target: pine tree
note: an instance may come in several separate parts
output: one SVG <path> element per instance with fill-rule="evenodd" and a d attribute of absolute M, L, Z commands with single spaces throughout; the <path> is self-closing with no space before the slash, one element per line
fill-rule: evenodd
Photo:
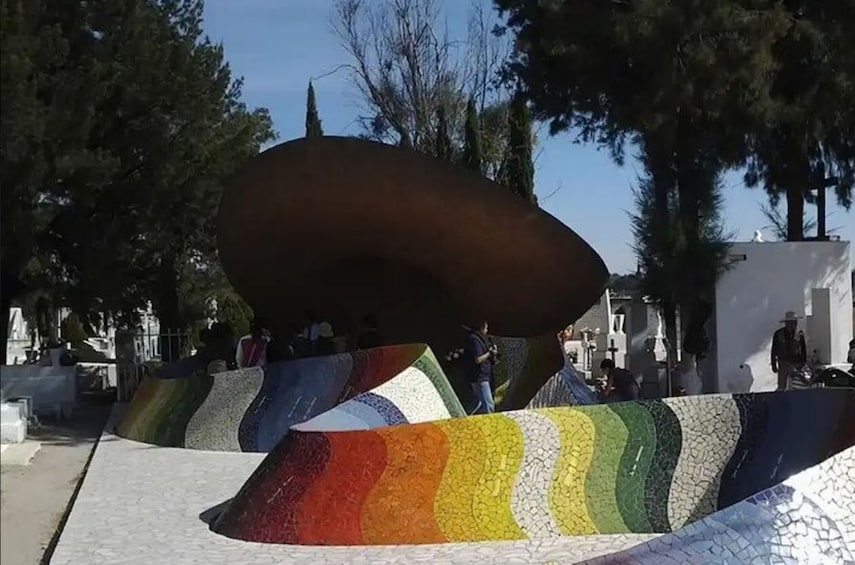
<path fill-rule="evenodd" d="M 476 107 L 474 98 L 470 98 L 467 104 L 465 127 L 465 134 L 462 163 L 468 168 L 483 174 L 480 123 Z"/>
<path fill-rule="evenodd" d="M 319 137 L 323 136 L 322 123 L 319 117 L 316 104 L 316 100 L 314 88 L 310 80 L 308 87 L 307 96 L 306 123 L 306 132 L 305 136 L 308 138 L 315 137 Z"/>
<path fill-rule="evenodd" d="M 508 138 L 508 149 L 506 167 L 506 183 L 513 193 L 536 204 L 536 198 L 534 192 L 534 170 L 532 156 L 532 145 L 531 122 L 526 100 L 524 95 L 518 91 L 514 96 L 511 102 L 508 125 L 509 129 Z"/>
<path fill-rule="evenodd" d="M 437 114 L 436 149 L 435 148 L 436 157 L 443 160 L 451 160 L 452 156 L 452 149 L 449 134 L 448 122 L 444 104 L 440 103 Z"/>

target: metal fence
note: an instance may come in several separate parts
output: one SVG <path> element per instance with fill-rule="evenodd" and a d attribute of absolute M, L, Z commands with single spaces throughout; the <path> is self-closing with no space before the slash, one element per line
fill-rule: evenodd
<path fill-rule="evenodd" d="M 195 353 L 191 348 L 190 334 L 183 331 L 168 330 L 164 332 L 156 332 L 146 331 L 134 333 L 123 333 L 117 334 L 115 345 L 117 364 L 117 401 L 122 402 L 130 401 L 144 378 L 150 375 L 165 360 L 175 360 Z"/>

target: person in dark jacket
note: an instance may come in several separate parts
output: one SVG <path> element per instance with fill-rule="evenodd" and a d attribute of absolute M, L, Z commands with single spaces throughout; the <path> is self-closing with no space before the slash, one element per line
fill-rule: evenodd
<path fill-rule="evenodd" d="M 465 373 L 472 389 L 474 399 L 476 406 L 473 413 L 478 414 L 492 413 L 495 409 L 492 387 L 493 379 L 493 365 L 498 354 L 498 348 L 488 337 L 489 326 L 487 321 L 483 321 L 476 325 L 476 329 L 467 328 L 467 335 L 462 359 Z"/>
<path fill-rule="evenodd" d="M 788 389 L 792 383 L 794 373 L 803 366 L 807 360 L 805 339 L 803 332 L 797 333 L 798 319 L 794 311 L 787 311 L 781 322 L 785 325 L 773 334 L 771 354 L 771 370 L 778 375 L 777 390 L 782 391 Z"/>
<path fill-rule="evenodd" d="M 613 360 L 607 358 L 600 363 L 601 377 L 598 384 L 598 395 L 601 401 L 608 403 L 635 400 L 639 400 L 639 388 L 637 382 L 633 373 L 628 370 L 621 368 L 616 368 Z"/>

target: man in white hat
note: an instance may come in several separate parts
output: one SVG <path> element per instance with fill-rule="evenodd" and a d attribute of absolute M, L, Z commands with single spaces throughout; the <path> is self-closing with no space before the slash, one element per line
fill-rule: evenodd
<path fill-rule="evenodd" d="M 794 311 L 787 311 L 781 321 L 785 325 L 773 334 L 771 354 L 771 368 L 778 376 L 777 390 L 785 390 L 789 387 L 794 371 L 804 365 L 806 361 L 806 347 L 803 333 L 796 334 L 798 319 Z"/>

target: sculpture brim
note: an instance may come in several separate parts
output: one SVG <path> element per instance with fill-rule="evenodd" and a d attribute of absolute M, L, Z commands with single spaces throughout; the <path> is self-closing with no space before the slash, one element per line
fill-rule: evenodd
<path fill-rule="evenodd" d="M 431 340 L 417 324 L 447 332 L 450 325 L 488 318 L 493 333 L 508 336 L 535 336 L 557 329 L 576 319 L 601 296 L 609 274 L 598 254 L 570 229 L 549 214 L 512 194 L 509 190 L 466 169 L 407 150 L 353 138 L 325 137 L 295 140 L 270 148 L 252 160 L 235 178 L 222 197 L 218 223 L 220 259 L 236 290 L 273 325 L 284 320 L 300 324 L 307 308 L 318 310 L 328 318 L 374 314 L 381 319 L 390 342 Z"/>

